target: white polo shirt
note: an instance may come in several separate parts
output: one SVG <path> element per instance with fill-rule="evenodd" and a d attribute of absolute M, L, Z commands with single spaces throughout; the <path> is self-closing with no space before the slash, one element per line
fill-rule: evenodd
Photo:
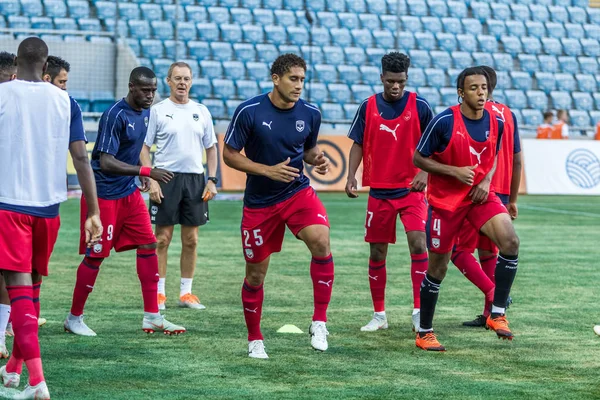
<path fill-rule="evenodd" d="M 154 161 L 155 167 L 178 173 L 189 173 L 200 174 L 204 173 L 203 160 L 204 149 L 210 148 L 217 143 L 212 118 L 207 108 L 203 105 L 191 100 L 185 104 L 176 104 L 167 98 L 151 108 L 145 144 L 150 147 L 155 143 L 157 147 Z"/>

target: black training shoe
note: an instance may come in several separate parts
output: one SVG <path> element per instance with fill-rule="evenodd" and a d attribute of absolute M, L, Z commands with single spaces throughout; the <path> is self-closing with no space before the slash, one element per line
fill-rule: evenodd
<path fill-rule="evenodd" d="M 506 307 L 504 308 L 508 309 L 513 302 L 513 300 L 511 296 L 508 296 L 506 304 Z"/>
<path fill-rule="evenodd" d="M 485 327 L 486 323 L 486 317 L 482 315 L 478 315 L 475 319 L 471 321 L 467 321 L 462 323 L 463 326 L 474 327 Z"/>

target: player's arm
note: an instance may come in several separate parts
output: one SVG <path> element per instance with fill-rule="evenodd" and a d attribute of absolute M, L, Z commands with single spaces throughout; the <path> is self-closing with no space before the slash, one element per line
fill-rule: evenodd
<path fill-rule="evenodd" d="M 425 132 L 434 116 L 431 107 L 428 102 L 424 99 L 417 96 L 417 108 L 419 117 L 421 137 Z M 411 190 L 417 192 L 421 192 L 425 190 L 427 186 L 428 173 L 426 171 L 420 170 L 415 176 L 413 180 L 410 182 Z"/>
<path fill-rule="evenodd" d="M 496 147 L 496 154 L 493 165 L 491 169 L 485 177 L 470 191 L 469 195 L 474 203 L 481 203 L 486 200 L 489 194 L 492 179 L 497 169 L 498 153 L 500 151 L 502 144 L 502 139 L 504 127 L 504 121 L 498 117 L 496 117 L 498 124 L 498 137 Z"/>
<path fill-rule="evenodd" d="M 331 163 L 329 159 L 320 149 L 317 143 L 321 122 L 321 115 L 319 111 L 314 111 L 311 126 L 311 131 L 305 142 L 304 146 L 303 161 L 306 163 L 315 167 L 313 171 L 321 175 L 325 175 L 328 171 Z"/>
<path fill-rule="evenodd" d="M 520 137 L 518 129 L 518 123 L 513 113 L 514 129 L 514 142 L 513 155 L 512 174 L 510 190 L 509 203 L 507 207 L 512 219 L 516 219 L 518 215 L 517 200 L 520 187 L 522 170 L 523 165 L 522 160 L 522 155 L 520 141 Z"/>
<path fill-rule="evenodd" d="M 226 165 L 234 169 L 248 174 L 264 176 L 268 178 L 276 181 L 289 183 L 299 177 L 299 170 L 288 165 L 291 161 L 289 157 L 281 163 L 272 166 L 268 166 L 260 163 L 256 163 L 240 153 L 240 151 L 225 143 L 223 151 L 223 160 Z"/>
<path fill-rule="evenodd" d="M 348 133 L 348 137 L 354 141 L 349 154 L 349 160 L 348 173 L 345 191 L 348 197 L 353 198 L 357 198 L 358 196 L 357 190 L 358 184 L 356 177 L 356 173 L 362 161 L 363 155 L 363 148 L 364 132 L 366 124 L 366 112 L 367 100 L 365 100 L 358 109 L 353 122 Z"/>
<path fill-rule="evenodd" d="M 214 126 L 212 116 L 207 108 L 201 108 L 205 116 L 205 125 L 204 134 L 202 137 L 203 146 L 206 153 L 206 157 L 208 178 L 216 177 L 218 164 L 217 143 L 217 138 L 214 130 Z M 203 193 L 203 197 L 204 201 L 209 201 L 217 195 L 216 183 L 209 179 Z"/>
<path fill-rule="evenodd" d="M 148 191 L 151 200 L 160 205 L 164 196 L 160 186 L 156 180 L 150 179 L 146 177 L 141 177 L 142 187 L 142 192 Z M 140 155 L 140 163 L 142 167 L 152 168 L 152 160 L 150 151 L 150 147 L 145 143 L 142 148 Z"/>
<path fill-rule="evenodd" d="M 100 155 L 100 167 L 102 172 L 113 175 L 128 176 L 134 176 L 149 177 L 157 181 L 165 183 L 169 182 L 174 176 L 172 172 L 161 169 L 137 165 L 136 166 L 125 163 L 116 159 L 114 155 L 102 152 Z"/>

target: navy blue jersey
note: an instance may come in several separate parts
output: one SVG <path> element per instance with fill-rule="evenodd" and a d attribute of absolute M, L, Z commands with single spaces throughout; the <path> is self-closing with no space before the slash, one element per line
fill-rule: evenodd
<path fill-rule="evenodd" d="M 435 116 L 422 136 L 417 148 L 420 154 L 424 157 L 429 157 L 435 153 L 439 153 L 445 150 L 452 135 L 454 120 L 452 109 L 448 109 Z M 473 140 L 480 142 L 486 141 L 489 134 L 490 120 L 490 115 L 488 111 L 484 110 L 482 119 L 476 120 L 471 120 L 463 115 L 464 124 L 469 134 Z M 502 135 L 504 128 L 504 123 L 500 118 L 496 117 L 498 124 L 498 139 L 496 152 L 498 152 L 501 146 Z"/>
<path fill-rule="evenodd" d="M 410 92 L 404 91 L 403 96 L 398 100 L 394 102 L 389 102 L 385 100 L 382 93 L 376 94 L 376 100 L 377 108 L 382 118 L 390 120 L 396 119 L 404 112 L 409 96 Z M 368 98 L 360 106 L 356 114 L 348 134 L 348 137 L 358 144 L 362 146 L 366 121 L 366 114 Z M 424 98 L 417 96 L 416 101 L 421 130 L 422 134 L 433 117 L 433 112 L 429 104 Z M 407 188 L 387 189 L 375 189 L 371 188 L 369 194 L 371 196 L 380 199 L 392 199 L 402 197 L 406 195 L 411 191 Z"/>
<path fill-rule="evenodd" d="M 225 137 L 225 143 L 234 149 L 240 151 L 244 149 L 245 155 L 254 162 L 270 166 L 283 162 L 289 157 L 291 161 L 289 165 L 300 170 L 300 176 L 290 183 L 278 182 L 263 176 L 253 175 L 247 175 L 244 203 L 247 207 L 256 208 L 266 207 L 288 199 L 300 190 L 309 186 L 309 180 L 303 173 L 303 161 L 304 151 L 309 150 L 316 146 L 321 120 L 321 115 L 318 108 L 300 99 L 291 109 L 285 110 L 274 107 L 267 94 L 261 94 L 240 104 L 234 114 Z"/>
<path fill-rule="evenodd" d="M 112 155 L 121 162 L 132 165 L 138 165 L 141 151 L 145 138 L 150 114 L 150 110 L 135 111 L 123 98 L 104 112 L 99 122 L 98 135 L 92 153 L 91 165 L 94 171 L 97 187 L 98 197 L 105 199 L 119 199 L 127 196 L 136 191 L 135 176 L 125 176 L 108 174 L 101 171 L 100 164 L 100 154 L 104 153 Z"/>
<path fill-rule="evenodd" d="M 59 208 L 60 204 L 57 204 L 46 207 L 42 207 L 20 206 L 0 203 L 0 209 L 44 218 L 53 218 L 59 215 Z M 69 142 L 72 143 L 76 141 L 85 141 L 87 144 L 87 140 L 85 133 L 81 109 L 77 102 L 69 95 L 71 111 L 70 132 L 70 138 Z"/>
<path fill-rule="evenodd" d="M 518 125 L 517 119 L 514 113 L 514 112 L 511 111 L 512 116 L 514 123 L 514 140 L 513 153 L 516 154 L 521 152 L 520 139 Z"/>

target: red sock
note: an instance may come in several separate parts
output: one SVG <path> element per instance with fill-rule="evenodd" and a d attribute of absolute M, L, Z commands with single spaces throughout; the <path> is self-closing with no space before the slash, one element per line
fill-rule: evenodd
<path fill-rule="evenodd" d="M 73 294 L 72 306 L 70 311 L 73 316 L 81 316 L 83 313 L 85 305 L 89 295 L 92 291 L 99 272 L 99 268 L 104 258 L 94 258 L 84 257 L 77 271 L 77 276 L 76 283 Z"/>
<path fill-rule="evenodd" d="M 428 267 L 428 253 L 422 253 L 420 254 L 411 254 L 411 276 L 413 292 L 413 303 L 415 309 L 420 309 L 420 294 L 421 286 L 422 282 L 425 277 Z"/>
<path fill-rule="evenodd" d="M 482 268 L 484 272 L 493 283 L 495 284 L 495 271 L 498 257 L 496 254 L 492 256 L 480 259 L 481 265 Z"/>
<path fill-rule="evenodd" d="M 263 336 L 261 332 L 260 326 L 262 311 L 262 307 L 264 299 L 264 294 L 263 283 L 259 286 L 251 286 L 245 278 L 244 280 L 241 293 L 242 297 L 242 302 L 244 310 L 244 315 L 248 332 L 248 341 L 259 340 L 263 340 Z"/>
<path fill-rule="evenodd" d="M 385 292 L 387 279 L 386 262 L 385 260 L 379 261 L 374 261 L 369 258 L 369 267 L 368 272 L 371 295 L 375 312 L 385 312 Z"/>
<path fill-rule="evenodd" d="M 36 313 L 36 315 L 39 319 L 40 313 L 40 301 L 39 297 L 40 297 L 41 284 L 42 282 L 41 281 L 33 285 L 33 300 L 34 306 Z"/>
<path fill-rule="evenodd" d="M 326 257 L 312 257 L 310 268 L 310 273 L 313 283 L 314 308 L 313 321 L 320 321 L 327 322 L 327 309 L 331 298 L 332 288 L 334 280 L 334 262 L 331 254 Z"/>
<path fill-rule="evenodd" d="M 13 340 L 13 350 L 8 361 L 6 365 L 6 371 L 10 373 L 16 373 L 21 374 L 22 372 L 23 358 L 17 343 L 17 341 Z"/>
<path fill-rule="evenodd" d="M 464 251 L 455 251 L 452 255 L 452 261 L 462 274 L 485 294 L 487 295 L 489 292 L 494 290 L 494 284 L 486 275 L 473 255 Z"/>
<path fill-rule="evenodd" d="M 44 380 L 40 354 L 40 350 L 38 338 L 38 323 L 33 302 L 33 286 L 7 286 L 8 293 L 11 300 L 11 313 L 13 317 L 13 329 L 15 334 L 14 339 L 18 346 L 19 351 L 28 368 L 30 385 L 36 385 Z"/>
<path fill-rule="evenodd" d="M 136 268 L 141 285 L 144 307 L 144 312 L 153 313 L 158 313 L 158 282 L 159 278 L 158 267 L 158 261 L 155 249 L 147 249 L 137 248 Z"/>

